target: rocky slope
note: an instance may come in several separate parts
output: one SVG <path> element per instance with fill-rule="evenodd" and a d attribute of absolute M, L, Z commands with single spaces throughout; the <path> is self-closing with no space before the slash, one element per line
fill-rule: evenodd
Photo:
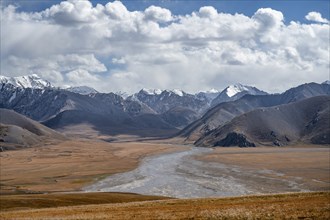
<path fill-rule="evenodd" d="M 142 89 L 137 93 L 132 96 L 128 97 L 129 100 L 135 100 L 145 104 L 155 111 L 156 113 L 161 114 L 175 107 L 183 107 L 194 111 L 198 114 L 201 114 L 209 105 L 209 100 L 205 97 L 200 97 L 177 90 L 172 91 L 170 90 L 150 90 Z"/>
<path fill-rule="evenodd" d="M 188 142 L 194 142 L 208 133 L 222 126 L 236 117 L 240 115 L 258 108 L 266 107 L 270 107 L 278 105 L 291 103 L 308 98 L 321 95 L 330 95 L 330 85 L 326 84 L 308 83 L 299 86 L 288 90 L 282 94 L 270 95 L 246 95 L 240 99 L 232 102 L 221 103 L 216 106 L 205 113 L 203 117 L 189 125 L 181 131 L 179 135 L 185 137 Z"/>
<path fill-rule="evenodd" d="M 301 101 L 288 104 L 265 108 L 261 108 L 248 112 L 237 117 L 224 125 L 217 128 L 200 137 L 195 144 L 199 146 L 235 146 L 246 147 L 260 145 L 280 146 L 299 143 L 300 142 L 312 144 L 330 144 L 330 96 L 318 96 L 306 99 Z"/>
<path fill-rule="evenodd" d="M 3 84 L 0 88 L 0 108 L 12 109 L 33 119 L 44 123 L 52 128 L 64 130 L 67 127 L 71 127 L 75 125 L 87 124 L 92 128 L 102 133 L 111 134 L 125 131 L 129 131 L 129 134 L 134 134 L 134 130 L 138 135 L 142 132 L 138 128 L 140 127 L 146 130 L 160 129 L 162 134 L 168 132 L 171 134 L 177 130 L 174 126 L 164 121 L 160 115 L 154 114 L 153 117 L 145 116 L 148 119 L 146 123 L 141 119 L 142 115 L 148 115 L 153 114 L 153 110 L 141 103 L 129 100 L 125 100 L 121 97 L 113 93 L 104 94 L 100 93 L 95 93 L 88 95 L 83 95 L 59 89 L 51 89 L 53 88 L 42 89 L 24 88 L 16 87 L 11 84 Z M 147 133 L 144 130 L 143 134 Z M 149 121 L 154 120 L 154 122 Z"/>

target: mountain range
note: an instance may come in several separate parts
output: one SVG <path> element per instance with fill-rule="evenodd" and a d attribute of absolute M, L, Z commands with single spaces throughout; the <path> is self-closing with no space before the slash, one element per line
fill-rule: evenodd
<path fill-rule="evenodd" d="M 193 143 L 218 128 L 224 125 L 232 120 L 236 117 L 256 109 L 281 105 L 291 103 L 305 99 L 317 96 L 326 95 L 330 95 L 330 85 L 328 84 L 307 83 L 294 88 L 288 90 L 281 94 L 257 95 L 246 95 L 236 101 L 228 102 L 221 103 L 212 108 L 207 112 L 199 119 L 189 125 L 183 129 L 180 133 L 180 135 L 186 138 L 187 142 Z"/>
<path fill-rule="evenodd" d="M 17 77 L 8 77 L 0 76 L 0 108 L 11 109 L 32 119 L 38 121 L 51 128 L 64 132 L 74 129 L 80 129 L 82 125 L 87 126 L 101 134 L 113 135 L 120 134 L 130 134 L 144 136 L 173 136 L 177 135 L 184 138 L 186 142 L 195 144 L 199 146 L 226 146 L 285 145 L 295 143 L 300 141 L 308 143 L 323 144 L 330 142 L 327 137 L 315 139 L 325 134 L 319 130 L 325 123 L 316 127 L 308 127 L 313 130 L 305 135 L 298 135 L 293 131 L 286 135 L 279 132 L 278 127 L 274 127 L 270 121 L 274 120 L 275 125 L 276 120 L 285 121 L 284 115 L 277 115 L 272 107 L 287 105 L 322 95 L 321 101 L 309 101 L 304 104 L 313 103 L 321 108 L 322 102 L 328 102 L 324 96 L 330 96 L 330 85 L 326 81 L 322 84 L 308 83 L 288 90 L 280 94 L 269 94 L 254 87 L 238 84 L 228 86 L 221 92 L 214 90 L 192 94 L 179 90 L 142 89 L 138 92 L 125 98 L 118 93 L 100 93 L 94 89 L 86 86 L 71 87 L 63 89 L 52 86 L 49 82 L 36 75 Z M 264 131 L 272 133 L 270 138 L 263 139 L 264 132 L 260 135 L 248 124 L 254 121 L 263 122 L 257 127 L 262 127 Z M 322 115 L 322 120 L 327 118 L 327 108 Z M 316 115 L 319 111 L 313 110 Z M 307 108 L 306 111 L 313 111 Z M 306 130 L 299 130 L 300 133 Z M 299 107 L 289 107 L 295 109 Z"/>
<path fill-rule="evenodd" d="M 198 146 L 239 146 L 243 147 L 260 145 L 273 146 L 271 145 L 280 146 L 287 145 L 291 143 L 326 144 L 330 144 L 330 96 L 317 96 L 288 104 L 278 105 L 274 107 L 259 108 L 238 116 L 222 126 L 219 126 L 213 130 L 201 136 L 195 143 Z"/>

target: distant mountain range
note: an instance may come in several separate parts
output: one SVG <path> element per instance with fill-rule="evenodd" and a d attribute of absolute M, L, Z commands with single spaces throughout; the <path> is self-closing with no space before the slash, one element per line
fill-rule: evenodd
<path fill-rule="evenodd" d="M 143 89 L 132 95 L 123 97 L 118 93 L 100 93 L 92 88 L 84 86 L 72 87 L 65 89 L 56 88 L 47 81 L 36 75 L 18 77 L 8 77 L 0 76 L 0 108 L 12 109 L 49 127 L 62 131 L 77 129 L 82 125 L 87 126 L 101 134 L 131 134 L 143 136 L 167 136 L 176 134 L 185 138 L 187 142 L 202 146 L 215 146 L 222 145 L 226 146 L 237 145 L 245 146 L 262 145 L 285 145 L 300 141 L 311 143 L 327 143 L 327 137 L 319 141 L 315 141 L 316 134 L 313 140 L 304 136 L 294 136 L 286 135 L 290 141 L 284 141 L 283 135 L 273 129 L 277 139 L 262 140 L 259 136 L 237 130 L 235 126 L 223 128 L 236 120 L 245 121 L 237 118 L 255 110 L 292 103 L 313 97 L 330 95 L 330 86 L 328 81 L 321 84 L 313 83 L 304 84 L 288 90 L 281 94 L 269 94 L 254 87 L 238 84 L 229 86 L 220 92 L 215 90 L 190 94 L 180 90 Z M 269 120 L 283 117 L 273 115 L 274 111 L 268 109 Z M 263 121 L 259 118 L 254 116 L 255 120 Z M 312 101 L 310 103 L 320 104 Z"/>
<path fill-rule="evenodd" d="M 157 115 L 160 119 L 176 128 L 182 128 L 202 116 L 210 107 L 214 100 L 231 101 L 246 94 L 255 94 L 258 89 L 251 87 L 238 84 L 227 88 L 221 93 L 216 90 L 201 92 L 194 94 L 190 94 L 180 90 L 141 89 L 139 92 L 125 98 L 120 95 L 122 93 L 100 93 L 91 87 L 85 86 L 70 87 L 65 89 L 60 89 L 55 87 L 49 82 L 40 78 L 40 77 L 34 74 L 33 75 L 16 77 L 7 77 L 1 76 L 0 80 L 1 86 L 0 106 L 17 111 L 39 121 L 44 121 L 56 116 L 59 112 L 70 110 L 92 109 L 96 106 L 94 102 L 98 101 L 102 102 L 103 108 L 110 108 L 103 105 L 108 105 L 115 106 L 130 116 L 137 116 L 143 114 L 152 114 Z M 86 101 L 88 98 L 75 95 L 71 93 L 87 96 L 95 100 Z M 224 99 L 224 94 L 229 92 L 231 96 Z M 98 113 L 102 107 L 96 107 L 96 113 Z M 43 102 L 47 107 L 40 107 Z"/>

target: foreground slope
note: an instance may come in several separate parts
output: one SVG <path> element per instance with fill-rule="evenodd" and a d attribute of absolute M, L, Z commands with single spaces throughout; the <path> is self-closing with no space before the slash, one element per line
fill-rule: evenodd
<path fill-rule="evenodd" d="M 2 150 L 8 149 L 12 149 L 24 147 L 29 147 L 35 145 L 40 144 L 48 140 L 64 140 L 65 138 L 63 135 L 47 127 L 12 110 L 4 109 L 0 108 L 0 138 Z"/>
<path fill-rule="evenodd" d="M 176 200 L 176 199 L 169 200 L 138 202 L 115 204 L 89 205 L 38 209 L 15 211 L 5 211 L 0 213 L 1 219 L 26 219 L 27 216 L 34 219 L 46 219 L 50 218 L 59 219 L 87 219 L 91 220 L 96 219 L 329 219 L 330 215 L 329 202 L 330 193 L 326 192 L 318 193 L 302 193 L 252 196 L 225 198 L 219 198 Z"/>
<path fill-rule="evenodd" d="M 240 146 L 242 147 L 260 145 L 275 145 L 280 146 L 302 142 L 312 144 L 330 144 L 330 96 L 317 96 L 297 102 L 266 108 L 262 108 L 240 115 L 224 125 L 213 130 L 200 138 L 196 143 L 199 146 Z"/>
<path fill-rule="evenodd" d="M 189 125 L 178 134 L 181 136 L 186 137 L 187 141 L 194 142 L 208 133 L 215 129 L 222 126 L 237 116 L 253 110 L 259 108 L 266 107 L 270 107 L 278 105 L 291 103 L 308 98 L 316 96 L 325 95 L 330 95 L 330 85 L 326 84 L 308 83 L 299 86 L 288 90 L 282 94 L 270 95 L 246 95 L 240 99 L 235 101 L 231 102 L 222 103 L 218 105 L 206 112 L 202 118 L 194 122 Z"/>

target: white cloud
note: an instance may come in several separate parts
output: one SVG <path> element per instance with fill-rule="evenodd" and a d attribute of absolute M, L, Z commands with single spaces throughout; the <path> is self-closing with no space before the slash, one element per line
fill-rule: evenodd
<path fill-rule="evenodd" d="M 260 28 L 262 31 L 266 31 L 272 29 L 279 28 L 283 23 L 284 18 L 283 14 L 279 11 L 274 10 L 270 8 L 261 8 L 256 11 L 252 18 L 256 20 L 260 24 Z"/>
<path fill-rule="evenodd" d="M 144 12 L 146 19 L 152 20 L 158 22 L 167 22 L 172 20 L 172 16 L 170 11 L 167 9 L 166 9 L 159 7 L 155 6 L 151 6 L 146 9 L 145 10 Z"/>
<path fill-rule="evenodd" d="M 189 92 L 212 88 L 223 89 L 227 84 L 238 82 L 251 84 L 267 91 L 271 89 L 280 91 L 290 86 L 310 81 L 323 81 L 328 78 L 329 66 L 329 23 L 320 23 L 323 18 L 310 13 L 307 19 L 320 22 L 311 24 L 304 24 L 292 21 L 284 23 L 284 16 L 282 12 L 267 8 L 261 8 L 251 17 L 240 14 L 219 13 L 213 6 L 206 6 L 191 14 L 174 16 L 168 9 L 152 6 L 142 11 L 129 11 L 121 1 L 110 2 L 104 5 L 99 4 L 94 7 L 89 1 L 71 0 L 59 3 L 43 11 L 32 13 L 18 12 L 11 6 L 1 9 L 1 23 L 2 27 L 1 38 L 1 73 L 8 75 L 20 75 L 35 72 L 56 83 L 87 84 L 101 91 L 114 91 L 118 90 L 132 92 L 136 91 L 143 87 L 167 89 L 180 88 Z M 273 82 L 277 82 L 276 87 L 268 88 Z"/>
<path fill-rule="evenodd" d="M 317 12 L 309 12 L 305 17 L 307 20 L 316 22 L 325 23 L 329 23 L 329 21 L 327 19 L 323 18 L 321 14 Z"/>
<path fill-rule="evenodd" d="M 214 7 L 210 6 L 203 6 L 205 7 L 201 7 L 199 11 L 199 15 L 202 17 L 205 17 L 213 19 L 217 17 L 218 16 L 218 12 L 217 11 Z"/>
<path fill-rule="evenodd" d="M 78 69 L 71 71 L 66 74 L 66 78 L 73 84 L 78 85 L 89 85 L 92 83 L 99 81 L 99 80 L 96 76 L 91 74 L 87 71 L 82 69 Z"/>
<path fill-rule="evenodd" d="M 130 14 L 125 6 L 119 1 L 113 1 L 115 2 L 110 2 L 105 5 L 106 13 L 113 19 L 120 19 L 118 20 L 124 19 L 128 19 Z"/>

